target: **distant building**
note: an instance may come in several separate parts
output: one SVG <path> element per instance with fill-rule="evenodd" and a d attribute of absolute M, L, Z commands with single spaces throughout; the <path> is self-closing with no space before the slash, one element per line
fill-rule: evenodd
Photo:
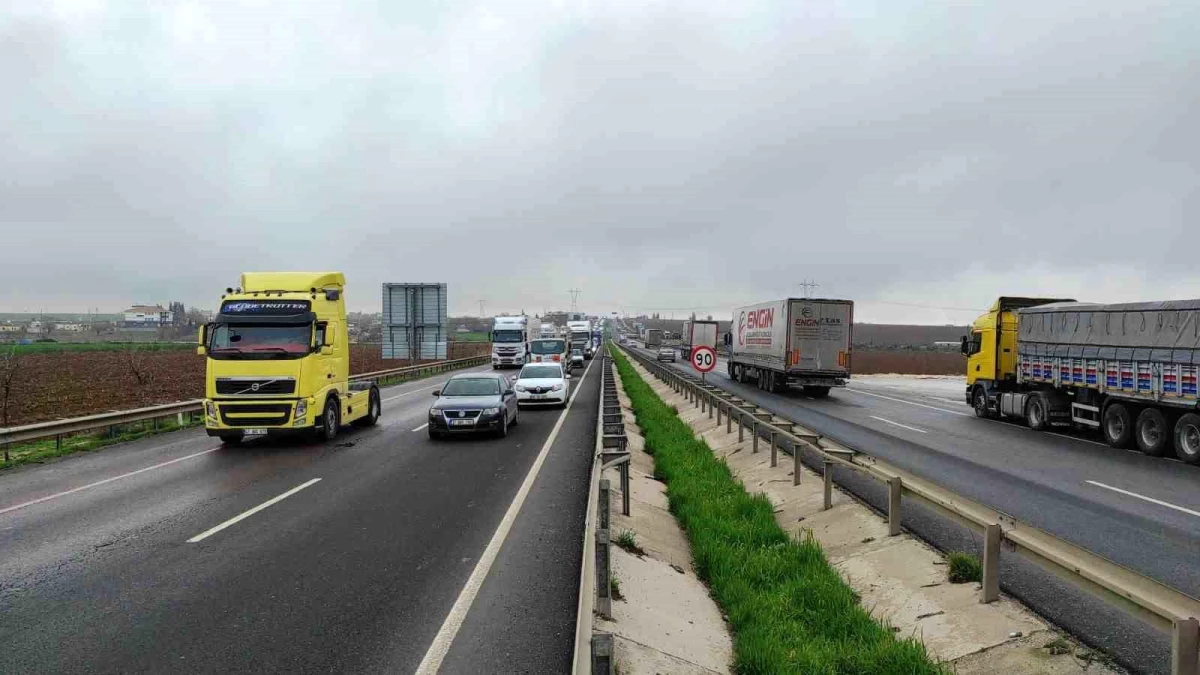
<path fill-rule="evenodd" d="M 158 305 L 154 306 L 135 306 L 125 310 L 123 314 L 123 327 L 147 327 L 169 325 L 174 324 L 174 313 Z"/>
<path fill-rule="evenodd" d="M 53 329 L 66 332 L 85 332 L 90 327 L 86 324 L 80 323 L 55 323 Z"/>
<path fill-rule="evenodd" d="M 9 323 L 0 323 L 0 333 L 15 333 L 22 332 L 25 327 Z"/>
<path fill-rule="evenodd" d="M 27 329 L 29 333 L 42 333 L 45 327 L 43 323 L 39 320 L 35 319 L 29 323 Z"/>

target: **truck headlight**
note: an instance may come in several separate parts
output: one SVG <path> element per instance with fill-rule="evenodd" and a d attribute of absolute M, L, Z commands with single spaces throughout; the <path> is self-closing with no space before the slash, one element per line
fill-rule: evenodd
<path fill-rule="evenodd" d="M 487 408 L 482 411 L 483 415 L 487 416 L 496 415 L 500 414 L 500 408 L 496 407 L 491 408 Z"/>
<path fill-rule="evenodd" d="M 205 401 L 205 408 L 206 416 L 210 419 L 217 421 L 217 412 L 215 404 L 211 401 Z"/>
<path fill-rule="evenodd" d="M 295 409 L 293 426 L 300 426 L 305 423 L 307 414 L 307 400 L 301 400 L 297 402 Z"/>

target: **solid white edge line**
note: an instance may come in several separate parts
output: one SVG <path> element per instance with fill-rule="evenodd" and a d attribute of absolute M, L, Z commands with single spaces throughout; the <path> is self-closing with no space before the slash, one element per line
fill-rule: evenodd
<path fill-rule="evenodd" d="M 885 423 L 909 430 L 921 433 L 928 433 L 927 431 L 889 420 L 882 417 L 871 415 L 870 417 Z"/>
<path fill-rule="evenodd" d="M 844 387 L 845 390 L 860 394 L 888 400 L 903 403 L 910 405 L 939 411 L 957 415 L 971 417 L 974 413 L 966 413 L 928 405 L 905 400 L 873 393 L 850 387 Z"/>
<path fill-rule="evenodd" d="M 423 430 L 429 426 L 428 422 L 420 426 L 411 430 L 413 432 L 418 432 L 422 430 Z"/>
<path fill-rule="evenodd" d="M 1132 497 L 1182 512 L 1193 516 L 1200 517 L 1200 512 L 1136 493 L 1111 486 L 1097 481 L 1087 480 L 1086 483 Z"/>
<path fill-rule="evenodd" d="M 322 480 L 321 478 L 314 478 L 236 516 L 210 529 L 187 540 L 187 543 L 196 543 L 231 526 L 260 511 Z"/>
<path fill-rule="evenodd" d="M 567 405 L 563 410 L 500 523 L 416 670 L 416 675 L 434 675 L 438 671 L 478 593 L 536 479 L 545 460 L 592 366 L 597 362 L 594 358 L 587 367 Z"/>
<path fill-rule="evenodd" d="M 61 492 L 0 509 L 0 514 L 6 513 L 47 501 L 72 494 L 95 487 L 126 478 L 213 452 L 221 448 L 217 447 L 194 453 L 130 472 L 91 483 Z"/>

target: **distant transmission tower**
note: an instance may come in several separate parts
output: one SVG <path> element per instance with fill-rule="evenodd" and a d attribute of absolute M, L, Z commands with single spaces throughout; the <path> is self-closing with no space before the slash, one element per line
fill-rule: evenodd
<path fill-rule="evenodd" d="M 485 316 L 484 311 L 484 307 L 485 301 L 483 300 L 478 300 L 479 305 L 480 317 Z"/>
<path fill-rule="evenodd" d="M 578 299 L 582 292 L 581 289 L 569 289 L 569 293 L 571 294 L 571 312 L 578 312 Z"/>
<path fill-rule="evenodd" d="M 819 284 L 812 279 L 806 279 L 798 285 L 803 289 L 804 297 L 807 298 L 811 298 L 815 289 L 819 287 Z"/>

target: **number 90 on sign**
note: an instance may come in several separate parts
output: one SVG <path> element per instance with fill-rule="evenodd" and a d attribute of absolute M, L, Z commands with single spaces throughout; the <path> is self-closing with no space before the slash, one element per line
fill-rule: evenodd
<path fill-rule="evenodd" d="M 706 373 L 712 371 L 716 366 L 716 356 L 715 352 L 711 347 L 703 346 L 697 346 L 692 351 L 690 357 L 690 361 L 694 369 L 702 373 Z"/>

